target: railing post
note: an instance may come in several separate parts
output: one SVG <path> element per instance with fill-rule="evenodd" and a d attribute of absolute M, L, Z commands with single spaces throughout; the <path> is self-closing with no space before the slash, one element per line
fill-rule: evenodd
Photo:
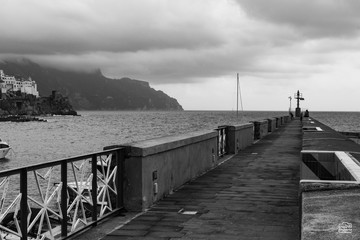
<path fill-rule="evenodd" d="M 227 137 L 226 126 L 220 126 L 216 129 L 218 133 L 217 141 L 218 139 L 218 156 L 221 157 L 227 153 L 226 151 L 227 149 Z"/>
<path fill-rule="evenodd" d="M 219 131 L 220 130 L 216 129 L 217 133 L 217 150 L 216 150 L 218 157 L 220 154 L 219 155 L 220 152 L 220 136 Z"/>
<path fill-rule="evenodd" d="M 27 224 L 28 226 L 27 219 L 28 212 L 27 197 L 27 168 L 23 168 L 20 173 L 20 191 L 21 195 L 20 210 L 21 208 L 20 215 L 20 225 L 22 237 L 21 238 L 22 240 L 26 240 L 27 238 Z"/>
<path fill-rule="evenodd" d="M 229 132 L 229 128 L 228 126 L 224 126 L 223 132 L 224 134 L 224 155 L 229 153 L 229 138 L 228 134 Z"/>
<path fill-rule="evenodd" d="M 61 235 L 62 237 L 66 237 L 67 235 L 67 162 L 65 161 L 64 160 L 61 164 L 61 180 L 62 184 L 61 195 L 61 210 L 63 218 L 61 222 Z"/>
<path fill-rule="evenodd" d="M 227 138 L 225 128 L 224 126 L 221 130 L 222 140 L 222 144 L 221 142 L 222 148 L 222 155 L 225 155 L 226 153 L 226 136 Z"/>
<path fill-rule="evenodd" d="M 124 206 L 124 190 L 123 186 L 124 172 L 125 150 L 124 148 L 121 149 L 117 150 L 116 155 L 116 162 L 117 166 L 116 181 L 117 193 L 116 204 L 116 208 L 120 208 Z"/>
<path fill-rule="evenodd" d="M 254 126 L 254 140 L 257 140 L 261 138 L 261 129 L 260 122 L 256 121 L 252 121 L 252 122 Z"/>
<path fill-rule="evenodd" d="M 95 153 L 92 157 L 92 172 L 93 176 L 92 181 L 92 185 L 91 192 L 93 205 L 92 208 L 92 220 L 96 226 L 97 216 L 97 156 Z"/>

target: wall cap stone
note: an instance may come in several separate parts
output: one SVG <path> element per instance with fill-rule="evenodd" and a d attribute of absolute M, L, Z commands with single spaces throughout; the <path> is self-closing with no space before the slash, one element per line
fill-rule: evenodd
<path fill-rule="evenodd" d="M 130 148 L 130 152 L 129 153 L 131 157 L 143 157 L 167 151 L 185 146 L 217 137 L 218 135 L 217 131 L 213 130 L 206 130 L 204 131 L 199 131 L 178 135 L 161 137 L 137 142 L 124 145 Z"/>
<path fill-rule="evenodd" d="M 254 123 L 267 124 L 268 122 L 268 120 L 259 120 L 257 121 L 250 121 L 250 123 Z"/>
<path fill-rule="evenodd" d="M 228 126 L 230 130 L 237 130 L 249 128 L 253 128 L 253 124 L 251 123 L 247 123 L 245 124 L 230 126 Z"/>

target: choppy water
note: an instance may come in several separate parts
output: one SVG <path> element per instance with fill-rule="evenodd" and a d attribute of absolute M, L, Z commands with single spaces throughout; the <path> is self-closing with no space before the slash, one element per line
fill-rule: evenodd
<path fill-rule="evenodd" d="M 238 118 L 235 112 L 186 111 L 180 112 L 148 112 L 126 111 L 109 111 L 79 112 L 80 117 L 66 116 L 47 117 L 48 122 L 0 122 L 0 137 L 11 145 L 14 150 L 7 158 L 0 161 L 0 170 L 12 168 L 79 155 L 100 151 L 107 145 L 121 144 L 164 136 L 173 135 L 200 130 L 213 129 L 220 125 L 246 123 L 250 121 L 259 120 L 271 117 L 286 115 L 286 112 L 265 112 L 259 111 L 253 112 L 247 111 L 239 113 Z M 311 113 L 312 116 L 337 130 L 348 131 L 360 131 L 360 125 L 359 121 L 360 113 Z"/>
<path fill-rule="evenodd" d="M 313 112 L 315 113 L 310 113 L 311 117 L 313 117 L 332 128 L 335 130 L 340 131 L 359 132 L 360 130 L 360 112 Z"/>

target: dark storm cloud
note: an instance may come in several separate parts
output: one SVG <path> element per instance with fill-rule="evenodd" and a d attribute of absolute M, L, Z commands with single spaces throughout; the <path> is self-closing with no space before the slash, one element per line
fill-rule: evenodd
<path fill-rule="evenodd" d="M 288 25 L 294 28 L 307 37 L 314 37 L 318 38 L 325 37 L 339 37 L 354 36 L 359 34 L 360 10 L 360 1 L 319 0 L 310 1 L 296 0 L 274 0 L 270 1 L 266 0 L 237 0 L 237 1 L 249 16 L 278 24 Z"/>
<path fill-rule="evenodd" d="M 1 58 L 27 57 L 45 64 L 66 68 L 99 68 L 113 76 L 149 76 L 160 81 L 175 81 L 175 79 L 164 79 L 169 76 L 184 77 L 195 75 L 207 75 L 215 73 L 216 69 L 221 70 L 221 66 L 229 66 L 233 64 L 225 64 L 234 51 L 227 56 L 222 55 L 222 50 L 226 51 L 229 43 L 228 16 L 226 16 L 229 6 L 224 6 L 224 2 L 204 0 L 194 1 L 138 0 L 128 2 L 111 0 L 99 1 L 66 0 L 62 1 L 31 0 L 27 1 L 14 0 L 6 2 L 1 8 L 6 10 L 0 16 L 0 29 L 1 35 L 0 54 Z"/>
<path fill-rule="evenodd" d="M 156 5 L 146 11 L 146 4 L 119 4 L 114 1 L 94 2 L 74 1 L 74 5 L 57 3 L 40 5 L 39 1 L 28 1 L 37 4 L 24 6 L 27 10 L 18 10 L 15 0 L 13 5 L 9 4 L 9 11 L 1 15 L 2 24 L 0 26 L 1 36 L 0 53 L 29 54 L 79 54 L 91 52 L 131 52 L 173 48 L 178 49 L 193 49 L 216 46 L 222 43 L 221 37 L 209 26 L 203 24 L 205 19 L 196 19 L 196 15 L 187 20 L 180 20 L 188 16 L 181 15 L 182 11 L 175 11 L 173 16 L 169 16 L 163 11 L 156 12 Z M 102 5 L 106 3 L 110 4 L 107 9 Z M 18 12 L 14 17 L 14 12 Z M 41 7 L 36 8 L 39 4 Z M 155 11 L 153 13 L 147 11 Z"/>

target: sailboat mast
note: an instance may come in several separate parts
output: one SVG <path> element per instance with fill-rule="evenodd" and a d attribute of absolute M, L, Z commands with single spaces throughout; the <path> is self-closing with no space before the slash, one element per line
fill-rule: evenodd
<path fill-rule="evenodd" d="M 241 92 L 241 90 L 239 78 L 239 73 L 237 73 L 237 116 L 238 114 L 238 107 L 239 97 L 240 97 L 241 108 L 242 112 L 244 110 L 243 107 Z"/>
<path fill-rule="evenodd" d="M 238 101 L 239 95 L 239 73 L 237 73 L 237 112 L 236 110 L 237 114 L 237 118 L 238 116 L 238 103 L 239 99 Z"/>

